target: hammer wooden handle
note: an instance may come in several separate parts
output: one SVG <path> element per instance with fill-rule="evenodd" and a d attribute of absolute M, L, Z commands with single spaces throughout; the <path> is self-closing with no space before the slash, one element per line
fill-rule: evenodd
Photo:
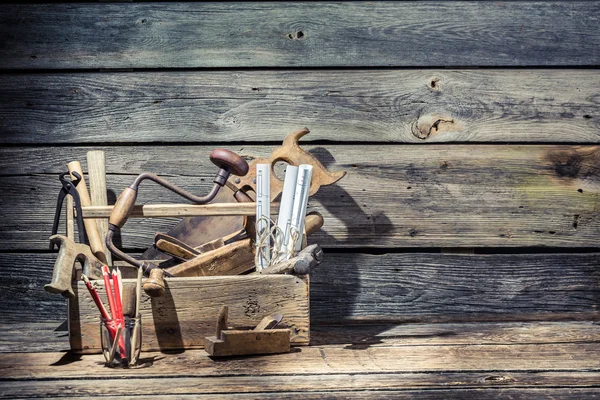
<path fill-rule="evenodd" d="M 106 264 L 107 262 L 102 239 L 100 237 L 99 231 L 95 220 L 91 219 L 84 219 L 84 224 L 92 251 L 97 258 L 102 262 Z M 67 166 L 72 179 L 75 180 L 72 172 L 77 172 L 81 177 L 81 182 L 75 187 L 80 197 L 81 206 L 84 207 L 91 206 L 91 200 L 89 195 L 81 166 L 78 161 L 71 161 Z"/>

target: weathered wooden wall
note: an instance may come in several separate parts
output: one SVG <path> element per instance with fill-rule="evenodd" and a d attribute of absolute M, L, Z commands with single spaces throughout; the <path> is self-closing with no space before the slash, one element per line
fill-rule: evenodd
<path fill-rule="evenodd" d="M 349 172 L 337 186 L 323 188 L 309 205 L 327 218 L 324 229 L 312 239 L 325 247 L 326 260 L 312 281 L 311 307 L 313 322 L 464 320 L 597 319 L 599 298 L 600 168 L 600 73 L 599 1 L 417 1 L 361 3 L 71 3 L 0 6 L 0 217 L 0 264 L 3 274 L 3 322 L 59 323 L 65 316 L 62 299 L 46 294 L 41 286 L 50 279 L 53 255 L 47 250 L 59 173 L 74 158 L 84 162 L 86 151 L 99 148 L 106 151 L 109 189 L 113 199 L 140 171 L 155 171 L 196 192 L 206 192 L 214 168 L 206 156 L 212 147 L 225 146 L 248 157 L 265 155 L 290 131 L 307 125 L 313 132 L 305 138 L 305 146 L 331 168 Z M 122 242 L 127 251 L 138 252 L 148 246 L 154 231 L 169 229 L 174 219 L 130 221 L 124 230 Z M 175 197 L 148 184 L 139 198 L 148 202 L 177 201 Z M 448 255 L 445 248 L 475 249 L 475 255 Z"/>
<path fill-rule="evenodd" d="M 55 1 L 50 4 L 0 4 L 0 305 L 0 397 L 129 396 L 220 398 L 234 392 L 237 398 L 542 398 L 599 398 L 600 220 L 600 1 L 432 1 L 318 2 L 99 2 Z M 349 172 L 337 185 L 323 188 L 309 203 L 327 219 L 323 230 L 310 239 L 325 248 L 325 261 L 310 279 L 311 347 L 281 356 L 242 358 L 219 363 L 194 350 L 180 354 L 144 353 L 144 360 L 154 367 L 119 371 L 99 368 L 102 358 L 59 353 L 68 346 L 65 299 L 44 292 L 56 255 L 46 248 L 59 186 L 57 176 L 71 159 L 85 162 L 86 151 L 99 148 L 106 152 L 109 202 L 141 171 L 154 171 L 196 193 L 206 193 L 215 170 L 206 157 L 213 147 L 227 147 L 249 158 L 267 155 L 290 131 L 307 126 L 312 130 L 302 144 L 332 169 Z M 120 241 L 125 250 L 137 255 L 150 245 L 154 231 L 168 231 L 176 219 L 128 221 Z M 150 184 L 142 186 L 140 200 L 155 203 L 182 200 Z"/>

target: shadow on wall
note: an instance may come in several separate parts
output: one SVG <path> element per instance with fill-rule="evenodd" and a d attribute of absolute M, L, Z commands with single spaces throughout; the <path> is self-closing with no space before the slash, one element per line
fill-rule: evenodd
<path fill-rule="evenodd" d="M 331 257 L 335 257 L 334 252 L 328 252 L 326 248 L 324 262 L 313 273 L 311 277 L 311 293 L 310 297 L 311 317 L 311 323 L 319 324 L 336 323 L 353 319 L 356 299 L 361 290 L 360 269 L 352 257 L 345 258 L 350 261 L 342 265 L 327 260 Z M 332 216 L 344 223 L 349 236 L 353 235 L 353 230 L 359 227 L 357 221 L 367 221 L 374 217 L 366 214 L 360 206 L 353 198 L 339 183 L 333 185 L 321 187 L 318 193 L 314 196 Z M 335 164 L 335 158 L 327 149 L 320 147 L 310 150 L 321 162 L 328 169 Z M 321 231 L 312 242 L 321 241 L 328 243 L 335 243 L 336 247 L 344 247 L 345 241 Z M 383 214 L 378 214 L 376 218 L 379 229 L 378 236 L 389 232 L 392 227 L 391 221 Z M 348 179 L 348 175 L 352 173 L 350 168 L 345 168 L 347 175 L 341 181 Z M 367 239 L 364 244 L 377 240 L 373 235 L 373 239 Z M 366 228 L 371 231 L 372 223 Z M 347 250 L 352 253 L 352 248 Z M 338 166 L 338 170 L 344 166 Z"/>

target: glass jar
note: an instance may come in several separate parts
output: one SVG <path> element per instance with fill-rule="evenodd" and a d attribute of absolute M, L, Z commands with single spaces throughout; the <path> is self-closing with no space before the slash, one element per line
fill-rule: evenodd
<path fill-rule="evenodd" d="M 100 327 L 102 350 L 108 367 L 127 367 L 136 365 L 139 359 L 142 342 L 141 315 L 136 318 L 130 317 L 124 317 L 124 320 L 107 319 L 101 318 Z M 115 337 L 118 331 L 119 325 L 122 325 L 121 333 L 117 339 L 117 343 L 115 345 Z"/>

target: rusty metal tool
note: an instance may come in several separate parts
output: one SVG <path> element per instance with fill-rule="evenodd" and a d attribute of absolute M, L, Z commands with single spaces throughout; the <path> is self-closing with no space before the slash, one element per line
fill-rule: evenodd
<path fill-rule="evenodd" d="M 81 182 L 82 178 L 77 172 L 73 172 L 74 180 L 70 180 L 66 179 L 66 175 L 70 175 L 68 171 L 59 175 L 59 181 L 61 182 L 62 186 L 58 196 L 54 220 L 52 230 L 52 235 L 56 235 L 58 232 L 58 227 L 62 210 L 63 203 L 67 195 L 71 196 L 73 200 L 73 204 L 76 210 L 76 218 L 78 230 L 79 242 L 83 244 L 87 243 L 86 239 L 81 203 L 78 191 L 76 189 L 77 185 Z M 50 250 L 54 250 L 55 243 L 56 242 L 50 241 Z"/>
<path fill-rule="evenodd" d="M 284 140 L 282 146 L 275 148 L 268 159 L 259 158 L 250 162 L 249 174 L 244 177 L 237 177 L 230 179 L 227 183 L 227 189 L 222 189 L 212 202 L 234 202 L 233 193 L 237 198 L 243 196 L 252 201 L 249 195 L 254 191 L 255 163 L 267 163 L 271 165 L 271 170 L 278 161 L 284 161 L 294 166 L 302 164 L 308 164 L 313 166 L 313 175 L 309 194 L 314 195 L 321 186 L 330 185 L 338 181 L 344 176 L 345 172 L 331 172 L 312 154 L 300 147 L 299 140 L 310 132 L 306 127 L 288 135 Z M 195 248 L 210 241 L 224 237 L 245 227 L 248 228 L 254 225 L 253 221 L 244 220 L 239 217 L 230 216 L 226 217 L 191 217 L 185 218 L 166 234 L 180 240 Z M 276 201 L 283 188 L 283 182 L 271 171 L 271 201 Z M 150 260 L 167 259 L 166 255 L 154 248 L 149 248 L 140 258 Z M 253 233 L 249 232 L 253 238 Z"/>
<path fill-rule="evenodd" d="M 74 298 L 74 292 L 72 288 L 73 272 L 76 266 L 77 260 L 83 264 L 82 273 L 92 279 L 102 279 L 102 267 L 103 263 L 93 254 L 90 247 L 84 244 L 77 243 L 63 235 L 52 235 L 50 239 L 52 246 L 59 245 L 59 251 L 54 266 L 52 279 L 51 283 L 44 286 L 45 290 L 52 293 L 58 293 L 69 298 Z"/>
<path fill-rule="evenodd" d="M 131 185 L 124 190 L 119 197 L 111 213 L 109 221 L 109 230 L 106 239 L 107 248 L 116 256 L 125 261 L 137 267 L 141 267 L 147 275 L 157 278 L 164 273 L 153 263 L 140 261 L 126 254 L 117 248 L 113 242 L 113 236 L 125 223 L 132 211 L 136 201 L 139 187 L 144 180 L 151 180 L 160 185 L 189 200 L 195 204 L 205 204 L 214 199 L 221 187 L 223 187 L 231 174 L 242 176 L 248 173 L 248 165 L 246 161 L 238 155 L 228 150 L 222 149 L 215 149 L 210 154 L 209 158 L 218 168 L 217 174 L 213 180 L 213 186 L 211 191 L 207 195 L 202 197 L 194 195 L 162 178 L 152 173 L 144 173 L 138 176 Z M 152 291 L 151 293 L 158 294 L 158 292 Z"/>
<path fill-rule="evenodd" d="M 214 357 L 233 356 L 257 354 L 268 354 L 285 353 L 290 351 L 290 329 L 273 329 L 283 320 L 283 315 L 279 314 L 266 316 L 254 329 L 248 330 L 231 330 L 227 329 L 227 322 L 228 306 L 223 306 L 219 314 L 217 321 L 216 336 L 205 337 L 205 350 L 209 355 Z"/>

